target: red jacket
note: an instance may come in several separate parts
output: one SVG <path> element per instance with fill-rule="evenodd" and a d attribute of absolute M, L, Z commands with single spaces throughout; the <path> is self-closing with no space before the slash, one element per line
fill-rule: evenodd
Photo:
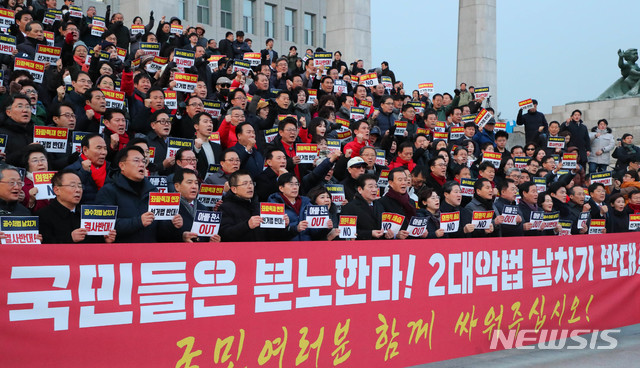
<path fill-rule="evenodd" d="M 235 146 L 238 140 L 235 131 L 235 127 L 229 122 L 224 118 L 219 128 L 220 140 L 223 149 L 226 149 Z"/>
<path fill-rule="evenodd" d="M 364 141 L 363 143 L 359 143 L 355 138 L 354 140 L 346 144 L 343 151 L 345 154 L 348 149 L 352 149 L 351 157 L 359 157 L 360 155 L 360 151 L 363 147 L 368 146 L 370 145 L 368 141 Z"/>

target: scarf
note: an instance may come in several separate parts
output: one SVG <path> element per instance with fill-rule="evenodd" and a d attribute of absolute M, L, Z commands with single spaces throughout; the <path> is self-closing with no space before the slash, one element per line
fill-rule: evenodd
<path fill-rule="evenodd" d="M 441 211 L 439 210 L 436 211 L 436 213 L 432 213 L 431 211 L 427 210 L 427 217 L 436 225 L 436 229 L 439 229 L 440 225 Z"/>
<path fill-rule="evenodd" d="M 94 111 L 94 119 L 98 121 L 100 121 L 102 117 L 102 115 L 94 110 L 88 105 L 85 105 L 84 108 L 85 111 L 91 110 Z"/>
<path fill-rule="evenodd" d="M 432 172 L 431 174 L 430 172 L 431 177 L 441 186 L 445 186 L 444 185 L 446 182 L 446 177 L 440 177 L 436 175 Z"/>
<path fill-rule="evenodd" d="M 106 164 L 104 164 L 100 167 L 96 167 L 92 163 L 90 169 L 92 179 L 95 182 L 98 189 L 101 189 L 103 186 L 107 175 Z M 83 161 L 89 159 L 83 154 L 79 155 Z"/>
<path fill-rule="evenodd" d="M 294 149 L 295 148 L 294 143 L 290 145 L 282 141 L 281 142 L 281 143 L 284 149 L 286 156 L 290 157 L 291 158 L 295 157 L 297 154 Z M 296 177 L 300 180 L 301 180 L 300 174 L 299 165 L 294 165 L 294 173 Z"/>
<path fill-rule="evenodd" d="M 628 153 L 635 153 L 635 149 L 633 144 L 628 144 L 623 142 L 621 145 L 624 150 Z"/>
<path fill-rule="evenodd" d="M 402 194 L 394 191 L 390 186 L 386 196 L 400 203 L 403 209 L 405 218 L 410 218 L 416 215 L 416 211 L 415 205 L 412 205 L 408 193 Z"/>
<path fill-rule="evenodd" d="M 121 150 L 126 147 L 126 146 L 129 141 L 129 137 L 127 133 L 125 131 L 125 133 L 121 135 L 119 133 L 118 151 Z M 109 129 L 105 127 L 105 132 L 116 133 L 114 132 L 113 132 Z M 107 135 L 108 134 L 103 135 L 106 137 Z"/>
<path fill-rule="evenodd" d="M 633 211 L 633 214 L 637 214 L 640 213 L 640 204 L 634 204 L 628 203 L 627 205 L 629 209 Z"/>
<path fill-rule="evenodd" d="M 299 217 L 302 203 L 300 195 L 296 197 L 295 203 L 291 203 L 288 198 L 281 193 L 279 193 L 285 204 L 285 206 L 291 207 Z"/>
<path fill-rule="evenodd" d="M 82 71 L 87 72 L 89 71 L 89 65 L 84 63 L 86 60 L 84 58 L 74 55 L 73 58 L 76 63 L 81 67 Z"/>
<path fill-rule="evenodd" d="M 480 203 L 484 209 L 488 211 L 493 210 L 493 203 L 492 199 L 486 199 L 481 197 L 476 194 L 478 193 L 474 193 L 474 199 L 475 199 L 480 202 Z"/>

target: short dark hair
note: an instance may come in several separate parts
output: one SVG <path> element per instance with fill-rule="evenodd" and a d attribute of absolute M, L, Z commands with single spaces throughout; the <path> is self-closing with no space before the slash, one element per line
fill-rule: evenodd
<path fill-rule="evenodd" d="M 228 154 L 232 153 L 236 153 L 237 155 L 237 152 L 231 148 L 229 148 L 224 151 L 223 151 L 221 156 L 220 161 L 226 161 Z"/>
<path fill-rule="evenodd" d="M 126 112 L 125 114 L 124 110 L 117 108 L 107 108 L 103 116 L 105 120 L 110 120 L 113 118 L 114 114 L 118 114 L 118 113 L 123 115 L 123 117 L 126 117 Z"/>
<path fill-rule="evenodd" d="M 30 105 L 31 103 L 30 98 L 23 94 L 14 94 L 12 95 L 8 95 L 5 99 L 5 110 L 10 108 L 15 100 L 20 99 L 26 100 L 29 104 Z"/>
<path fill-rule="evenodd" d="M 287 124 L 293 124 L 296 128 L 298 127 L 297 122 L 298 121 L 294 118 L 289 116 L 281 120 L 278 124 L 278 131 L 284 131 Z"/>
<path fill-rule="evenodd" d="M 278 177 L 277 182 L 278 187 L 284 186 L 287 182 L 288 183 L 292 182 L 294 178 L 297 180 L 297 178 L 294 173 L 288 172 L 282 174 Z"/>
<path fill-rule="evenodd" d="M 151 81 L 151 77 L 144 71 L 143 71 L 139 73 L 134 77 L 134 84 L 138 84 L 141 79 L 147 79 L 150 81 Z"/>
<path fill-rule="evenodd" d="M 272 146 L 267 149 L 265 153 L 265 161 L 273 159 L 273 153 L 276 152 L 284 152 L 278 148 Z M 285 155 L 286 157 L 286 154 Z"/>
<path fill-rule="evenodd" d="M 85 147 L 90 148 L 90 140 L 96 137 L 103 137 L 99 134 L 95 133 L 91 133 L 86 135 L 85 136 L 81 142 L 81 147 Z"/>
<path fill-rule="evenodd" d="M 356 129 L 357 131 L 363 123 L 369 125 L 368 121 L 365 119 L 362 119 L 355 121 L 350 124 L 350 130 L 354 133 Z"/>
<path fill-rule="evenodd" d="M 158 120 L 159 115 L 163 114 L 170 115 L 168 111 L 165 109 L 160 109 L 162 110 L 157 110 L 151 114 L 149 121 L 150 122 L 154 122 Z"/>
<path fill-rule="evenodd" d="M 606 189 L 605 188 L 604 184 L 597 182 L 589 185 L 588 190 L 589 193 L 593 193 L 598 187 L 601 187 L 602 189 Z"/>
<path fill-rule="evenodd" d="M 66 174 L 72 174 L 78 176 L 77 172 L 69 168 L 64 169 L 56 172 L 51 178 L 51 182 L 53 186 L 61 186 L 63 177 Z"/>
<path fill-rule="evenodd" d="M 191 148 L 185 147 L 181 147 L 183 148 L 178 149 L 175 154 L 175 160 L 182 160 L 182 156 L 184 152 L 191 151 L 192 151 Z"/>
<path fill-rule="evenodd" d="M 124 162 L 128 158 L 129 152 L 134 151 L 136 151 L 140 153 L 144 158 L 145 154 L 141 147 L 135 146 L 130 146 L 124 148 L 119 151 L 117 157 L 116 161 L 119 163 Z"/>
<path fill-rule="evenodd" d="M 445 160 L 444 158 L 438 155 L 436 155 L 436 156 L 429 160 L 428 165 L 430 168 L 436 165 L 436 161 L 439 160 Z"/>
<path fill-rule="evenodd" d="M 177 183 L 183 183 L 185 174 L 192 174 L 196 176 L 197 177 L 198 176 L 197 172 L 191 169 L 187 168 L 177 167 L 174 176 L 173 180 L 174 184 Z"/>
<path fill-rule="evenodd" d="M 460 182 L 459 184 L 458 182 L 453 180 L 450 180 L 446 182 L 445 183 L 443 186 L 443 192 L 446 193 L 451 193 L 451 192 L 455 186 L 460 186 Z"/>
<path fill-rule="evenodd" d="M 388 179 L 389 181 L 393 181 L 396 173 L 404 173 L 405 168 L 403 167 L 396 167 L 389 172 Z"/>
<path fill-rule="evenodd" d="M 428 187 L 423 187 L 419 190 L 418 195 L 418 206 L 421 208 L 426 208 L 422 203 L 430 198 L 435 191 L 432 188 Z"/>
<path fill-rule="evenodd" d="M 510 183 L 513 183 L 515 186 L 515 182 L 512 179 L 508 178 L 506 178 L 499 183 L 498 188 L 499 193 L 501 194 L 506 190 L 508 189 Z"/>
<path fill-rule="evenodd" d="M 502 137 L 505 137 L 507 139 L 509 138 L 509 134 L 505 131 L 501 130 L 495 133 L 495 139 Z"/>
<path fill-rule="evenodd" d="M 478 178 L 475 183 L 474 186 L 474 193 L 478 190 L 482 189 L 484 183 L 489 183 L 491 186 L 491 182 L 486 178 Z"/>
<path fill-rule="evenodd" d="M 149 142 L 146 137 L 133 137 L 127 142 L 126 146 L 133 146 L 140 143 L 143 143 L 147 145 L 148 148 L 149 146 Z"/>
<path fill-rule="evenodd" d="M 28 169 L 28 164 L 29 156 L 33 153 L 41 153 L 47 157 L 47 152 L 45 148 L 40 144 L 35 143 L 37 144 L 30 144 L 25 147 L 24 148 L 24 153 L 23 155 L 21 164 L 23 168 Z"/>
<path fill-rule="evenodd" d="M 455 176 L 460 175 L 463 169 L 470 169 L 466 166 L 460 165 L 453 165 L 452 172 L 452 174 L 455 178 Z"/>
<path fill-rule="evenodd" d="M 478 167 L 478 171 L 484 171 L 488 168 L 493 168 L 495 171 L 496 167 L 495 166 L 492 162 L 486 161 L 482 162 L 481 163 Z"/>
<path fill-rule="evenodd" d="M 533 181 L 529 181 L 523 183 L 518 186 L 520 194 L 521 193 L 528 192 L 532 186 L 536 187 L 536 185 Z"/>
<path fill-rule="evenodd" d="M 629 175 L 635 180 L 633 181 L 637 181 L 639 180 L 639 176 L 637 171 L 633 170 L 627 170 L 623 175 Z"/>
<path fill-rule="evenodd" d="M 61 111 L 61 107 L 67 107 L 71 109 L 74 113 L 75 115 L 74 107 L 69 102 L 65 101 L 63 101 L 56 106 L 54 107 L 52 115 L 54 117 L 60 117 L 62 113 Z"/>
<path fill-rule="evenodd" d="M 206 116 L 210 118 L 213 122 L 213 119 L 211 115 L 207 112 L 203 111 L 204 112 L 197 113 L 193 116 L 192 120 L 193 124 L 199 124 L 200 122 L 201 117 Z"/>
<path fill-rule="evenodd" d="M 512 147 L 510 151 L 513 155 L 514 150 L 519 148 L 520 149 L 524 152 L 524 147 L 520 145 L 516 145 Z"/>
<path fill-rule="evenodd" d="M 96 87 L 92 87 L 88 89 L 87 89 L 83 95 L 84 99 L 87 101 L 91 101 L 91 100 L 93 96 L 93 92 L 95 92 L 97 91 L 104 95 L 104 94 L 101 89 L 100 89 Z"/>
<path fill-rule="evenodd" d="M 616 193 L 612 195 L 611 195 L 609 199 L 609 203 L 612 205 L 613 205 L 615 201 L 619 198 L 623 198 L 624 199 L 623 195 L 620 193 Z"/>
<path fill-rule="evenodd" d="M 377 185 L 377 180 L 375 176 L 376 175 L 366 173 L 361 175 L 356 179 L 356 187 L 364 189 L 368 180 L 373 180 Z"/>
<path fill-rule="evenodd" d="M 253 127 L 249 122 L 245 121 L 246 122 L 242 122 L 235 127 L 235 132 L 236 136 L 237 136 L 242 133 L 243 127 L 247 125 L 251 126 L 253 129 Z"/>
<path fill-rule="evenodd" d="M 230 175 L 228 181 L 229 185 L 233 187 L 238 185 L 239 177 L 242 176 L 248 176 L 253 180 L 250 173 L 248 171 L 244 170 L 238 170 Z"/>
<path fill-rule="evenodd" d="M 15 20 L 17 21 L 21 21 L 22 16 L 27 15 L 31 15 L 33 16 L 32 12 L 28 11 L 26 8 L 15 13 Z"/>

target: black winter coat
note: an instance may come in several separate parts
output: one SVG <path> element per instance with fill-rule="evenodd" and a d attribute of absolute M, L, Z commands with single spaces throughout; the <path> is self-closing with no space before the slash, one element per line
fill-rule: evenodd
<path fill-rule="evenodd" d="M 259 202 L 256 196 L 251 201 L 243 199 L 235 195 L 233 192 L 229 191 L 223 198 L 223 202 L 219 209 L 221 213 L 221 223 L 219 233 L 223 242 L 258 242 L 267 240 L 264 229 L 258 228 L 250 229 L 248 221 L 253 215 L 259 215 Z"/>
<path fill-rule="evenodd" d="M 54 199 L 49 205 L 43 208 L 36 213 L 39 218 L 39 231 L 43 238 L 43 244 L 56 243 L 73 244 L 72 232 L 80 227 L 81 223 L 81 208 L 79 204 L 73 213 Z M 79 243 L 99 243 L 104 242 L 104 237 L 100 236 L 86 236 L 84 240 Z"/>
<path fill-rule="evenodd" d="M 356 230 L 358 240 L 369 240 L 373 239 L 372 234 L 372 230 L 381 230 L 381 225 L 380 216 L 376 216 L 376 209 L 378 206 L 377 201 L 373 201 L 373 206 L 370 206 L 358 192 L 352 201 L 345 205 L 342 209 L 341 215 L 357 216 L 357 232 Z"/>
<path fill-rule="evenodd" d="M 115 228 L 117 232 L 116 242 L 125 243 L 154 243 L 166 238 L 172 231 L 176 231 L 170 221 L 154 221 L 146 227 L 142 225 L 141 214 L 148 212 L 150 192 L 158 192 L 156 187 L 151 184 L 147 178 L 144 179 L 144 183 L 140 195 L 133 189 L 126 178 L 119 171 L 113 175 L 113 180 L 105 184 L 96 197 L 96 203 L 106 205 L 118 205 L 118 210 Z"/>
<path fill-rule="evenodd" d="M 6 153 L 6 162 L 10 164 L 20 166 L 23 154 L 23 148 L 33 142 L 34 123 L 30 121 L 26 124 L 20 124 L 9 118 L 6 119 L 0 128 L 0 134 L 7 134 L 7 139 L 5 151 Z"/>

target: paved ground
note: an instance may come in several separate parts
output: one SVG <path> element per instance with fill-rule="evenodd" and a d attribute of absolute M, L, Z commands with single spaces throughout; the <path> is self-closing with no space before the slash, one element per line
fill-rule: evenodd
<path fill-rule="evenodd" d="M 640 367 L 640 324 L 622 327 L 621 332 L 617 335 L 618 343 L 617 348 L 610 350 L 595 350 L 590 349 L 580 350 L 569 350 L 565 349 L 553 350 L 542 350 L 538 349 L 530 350 L 511 349 L 433 363 L 416 366 L 413 368 L 425 368 L 474 367 L 500 368 L 515 367 L 519 368 L 526 367 L 596 367 L 600 368 L 615 367 L 623 367 L 627 368 Z M 590 342 L 590 335 L 585 336 Z"/>

